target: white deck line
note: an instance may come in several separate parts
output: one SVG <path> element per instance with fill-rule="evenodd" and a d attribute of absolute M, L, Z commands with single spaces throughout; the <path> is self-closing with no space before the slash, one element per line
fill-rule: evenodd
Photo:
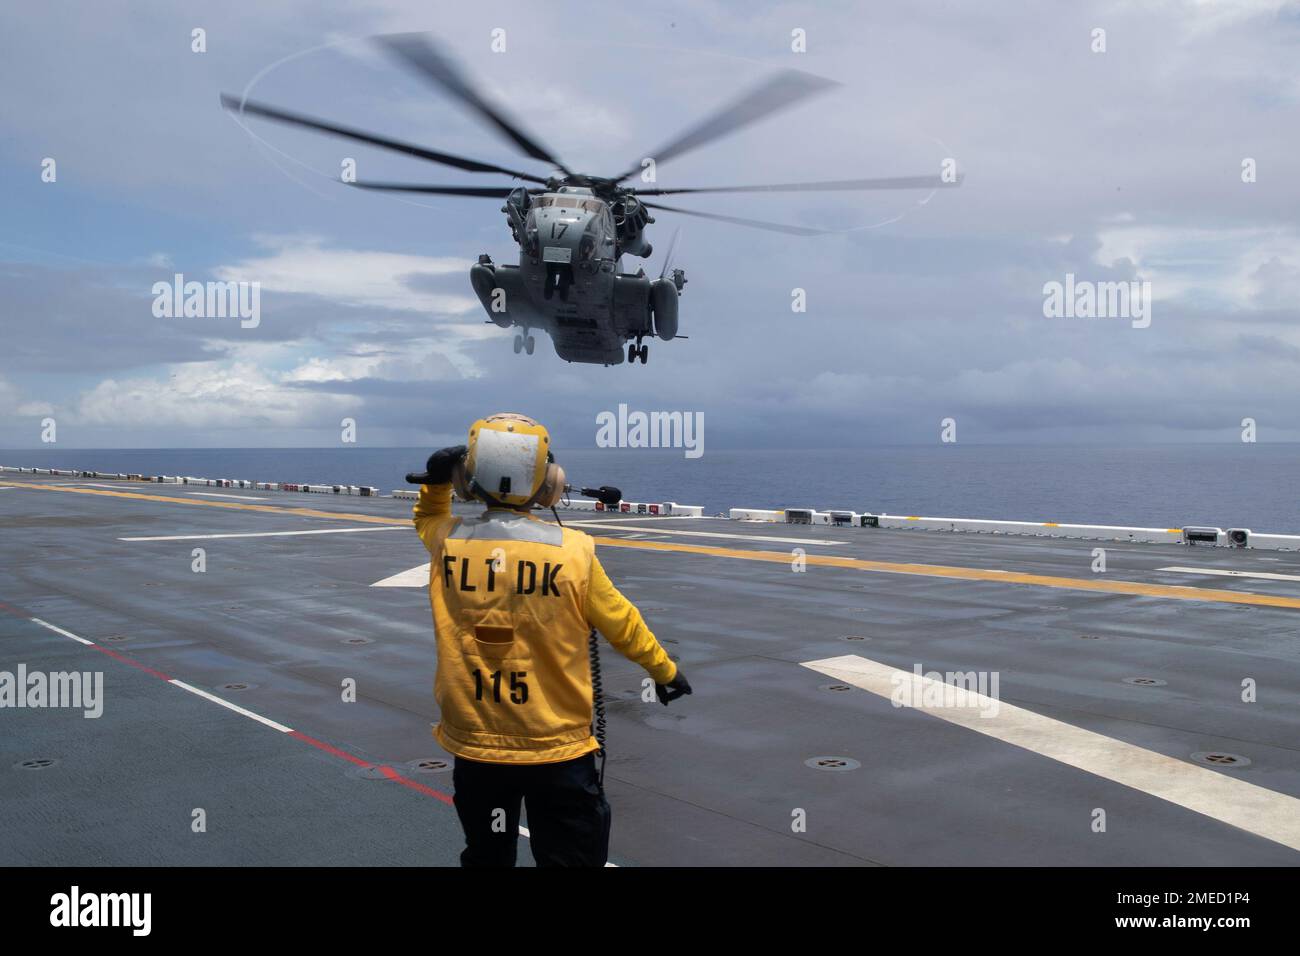
<path fill-rule="evenodd" d="M 1265 580 L 1288 581 L 1300 581 L 1300 575 L 1295 575 L 1265 572 L 1253 572 L 1211 568 L 1183 567 L 1174 566 L 1155 569 L 1161 572 L 1171 572 L 1191 574 L 1223 576 Z"/>
<path fill-rule="evenodd" d="M 944 706 L 924 701 L 927 686 L 950 687 L 941 682 L 856 655 L 803 662 L 801 666 L 888 699 L 910 691 L 911 708 L 1158 798 L 1300 852 L 1300 799 L 1088 730 L 967 690 L 968 706 Z"/>
<path fill-rule="evenodd" d="M 250 719 L 283 733 L 289 733 L 293 732 L 291 728 L 236 705 L 217 696 L 188 684 L 178 679 L 172 678 L 167 681 L 171 684 Z"/>
<path fill-rule="evenodd" d="M 667 528 L 657 528 L 650 532 L 647 528 L 645 533 L 650 533 L 674 536 L 688 536 L 794 544 L 824 546 L 843 546 L 850 542 L 839 540 L 810 539 L 789 537 L 715 532 L 692 531 Z M 629 530 L 625 526 L 627 520 L 610 522 L 585 521 L 575 522 L 565 522 L 566 527 L 596 528 L 603 530 Z M 657 521 L 666 520 L 657 517 Z"/>
<path fill-rule="evenodd" d="M 88 646 L 94 646 L 94 642 L 74 634 L 38 618 L 32 616 L 31 621 L 49 630 Z"/>
<path fill-rule="evenodd" d="M 271 500 L 265 497 L 246 495 L 241 495 L 190 491 L 185 493 L 190 495 L 207 497 L 233 499 L 238 500 L 260 501 Z"/>
<path fill-rule="evenodd" d="M 430 584 L 431 562 L 403 571 L 373 583 L 370 587 L 426 587 Z"/>
<path fill-rule="evenodd" d="M 116 540 L 136 542 L 194 540 L 237 538 L 251 538 L 289 536 L 370 532 L 403 530 L 412 532 L 415 526 L 394 525 L 379 527 L 370 526 L 351 528 L 335 528 L 292 531 L 200 534 L 189 535 L 120 537 Z"/>

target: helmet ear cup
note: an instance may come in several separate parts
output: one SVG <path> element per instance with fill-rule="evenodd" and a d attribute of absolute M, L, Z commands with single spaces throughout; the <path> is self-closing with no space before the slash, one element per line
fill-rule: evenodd
<path fill-rule="evenodd" d="M 537 505 L 543 508 L 552 508 L 558 503 L 564 492 L 566 479 L 564 469 L 559 465 L 553 462 L 548 462 L 544 479 L 535 497 Z"/>
<path fill-rule="evenodd" d="M 468 485 L 468 479 L 463 458 L 455 463 L 452 469 L 451 481 L 456 495 L 462 501 L 473 501 L 475 497 Z"/>

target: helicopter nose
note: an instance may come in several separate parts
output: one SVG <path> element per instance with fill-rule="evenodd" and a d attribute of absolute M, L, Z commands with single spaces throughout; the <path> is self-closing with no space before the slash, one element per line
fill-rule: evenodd
<path fill-rule="evenodd" d="M 543 261 L 563 264 L 575 262 L 580 241 L 584 234 L 587 217 L 580 211 L 560 209 L 558 210 L 545 210 L 550 214 L 538 217 L 538 229 Z"/>

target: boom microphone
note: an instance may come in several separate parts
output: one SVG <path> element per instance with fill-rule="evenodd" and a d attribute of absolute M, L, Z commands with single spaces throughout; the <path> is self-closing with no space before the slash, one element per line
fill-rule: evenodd
<path fill-rule="evenodd" d="M 608 507 L 616 506 L 622 499 L 621 489 L 611 486 L 600 486 L 596 488 L 585 487 L 578 489 L 581 494 L 599 501 Z M 567 490 L 572 490 L 572 486 L 568 486 Z"/>
<path fill-rule="evenodd" d="M 601 502 L 607 507 L 617 506 L 622 500 L 622 491 L 615 486 L 583 487 L 575 489 L 573 485 L 565 485 L 566 492 L 578 491 L 583 495 Z M 429 479 L 427 472 L 421 473 L 406 473 L 405 482 L 415 485 L 423 485 L 428 483 Z"/>

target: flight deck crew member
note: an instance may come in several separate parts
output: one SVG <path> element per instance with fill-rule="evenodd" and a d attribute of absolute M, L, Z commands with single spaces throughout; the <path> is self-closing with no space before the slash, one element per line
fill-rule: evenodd
<path fill-rule="evenodd" d="M 514 866 L 522 801 L 526 807 L 532 852 L 538 865 L 604 866 L 607 856 L 611 813 L 596 772 L 588 634 L 594 626 L 616 649 L 650 673 L 662 702 L 691 688 L 647 626 L 638 610 L 613 586 L 594 553 L 594 542 L 586 533 L 540 520 L 529 513 L 533 507 L 552 507 L 564 490 L 564 473 L 551 456 L 547 429 L 523 415 L 497 414 L 472 424 L 467 445 L 441 449 L 430 456 L 414 515 L 415 527 L 432 557 L 429 589 L 438 649 L 434 693 L 441 717 L 433 733 L 442 747 L 454 756 L 454 803 L 466 837 L 462 866 Z M 450 511 L 453 484 L 461 498 L 481 500 L 487 507 L 479 517 L 454 517 Z"/>

